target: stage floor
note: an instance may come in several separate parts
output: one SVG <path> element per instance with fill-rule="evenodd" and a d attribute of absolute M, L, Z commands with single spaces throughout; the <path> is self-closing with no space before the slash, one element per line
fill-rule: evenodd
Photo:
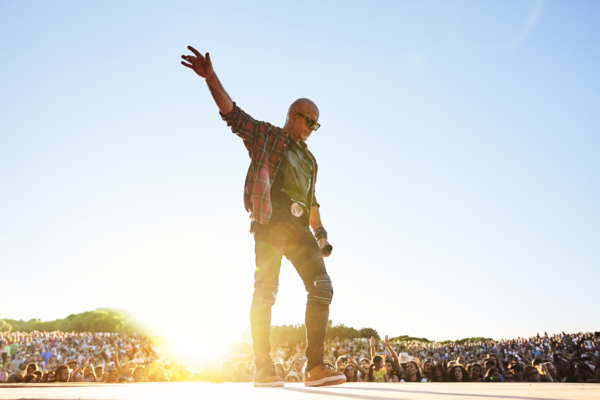
<path fill-rule="evenodd" d="M 307 388 L 299 383 L 289 383 L 283 388 L 254 388 L 251 383 L 234 383 L 218 384 L 192 383 L 101 384 L 43 384 L 17 385 L 0 385 L 0 399 L 73 399 L 96 400 L 110 399 L 121 400 L 198 399 L 317 400 L 338 400 L 343 399 L 376 400 L 402 399 L 413 400 L 451 400 L 455 399 L 524 400 L 559 400 L 600 399 L 600 384 L 534 383 L 478 383 L 474 384 L 442 383 L 347 383 L 341 386 L 314 388 Z"/>

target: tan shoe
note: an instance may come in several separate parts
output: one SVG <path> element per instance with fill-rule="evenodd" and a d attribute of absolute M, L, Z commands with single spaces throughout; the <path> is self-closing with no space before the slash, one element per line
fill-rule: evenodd
<path fill-rule="evenodd" d="M 315 387 L 316 386 L 325 386 L 342 384 L 346 382 L 346 376 L 341 372 L 337 372 L 334 366 L 328 363 L 324 362 L 323 363 L 309 371 L 306 371 L 304 377 L 304 382 L 305 386 Z"/>
<path fill-rule="evenodd" d="M 271 366 L 268 367 L 264 367 L 257 370 L 254 376 L 254 387 L 284 387 L 284 381 L 276 374 L 275 369 Z"/>

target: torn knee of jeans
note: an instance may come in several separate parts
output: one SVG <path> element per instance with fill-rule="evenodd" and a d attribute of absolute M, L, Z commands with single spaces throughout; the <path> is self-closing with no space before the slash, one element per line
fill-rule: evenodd
<path fill-rule="evenodd" d="M 313 279 L 313 286 L 309 289 L 308 300 L 312 300 L 319 303 L 328 305 L 331 304 L 333 295 L 333 289 L 330 278 L 327 274 L 323 274 L 318 276 Z"/>
<path fill-rule="evenodd" d="M 267 304 L 272 305 L 275 303 L 278 290 L 278 280 L 267 280 L 263 281 L 256 281 L 254 287 L 255 285 L 255 289 L 254 296 L 257 301 L 258 300 L 259 304 Z"/>

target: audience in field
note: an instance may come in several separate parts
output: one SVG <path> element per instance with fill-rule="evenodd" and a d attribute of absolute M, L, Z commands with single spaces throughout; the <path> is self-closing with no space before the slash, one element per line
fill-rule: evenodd
<path fill-rule="evenodd" d="M 568 334 L 562 333 L 558 335 L 546 335 L 508 340 L 459 343 L 433 343 L 418 341 L 390 341 L 387 336 L 381 341 L 374 339 L 337 339 L 326 341 L 326 360 L 345 375 L 348 383 L 359 382 L 417 383 L 436 382 L 561 382 L 600 383 L 600 332 Z M 251 382 L 256 369 L 249 355 L 210 364 L 198 369 L 183 363 L 176 363 L 161 354 L 160 348 L 149 339 L 135 334 L 73 333 L 57 332 L 0 332 L 0 383 L 104 382 L 108 383 L 137 382 L 201 381 L 214 382 Z M 300 343 L 288 343 L 272 351 L 277 374 L 287 382 L 303 382 L 303 370 L 305 360 Z"/>

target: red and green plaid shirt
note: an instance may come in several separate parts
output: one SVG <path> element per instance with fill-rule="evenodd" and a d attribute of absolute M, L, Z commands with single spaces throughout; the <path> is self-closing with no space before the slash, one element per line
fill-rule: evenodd
<path fill-rule="evenodd" d="M 251 213 L 250 219 L 261 224 L 267 224 L 272 214 L 272 209 L 270 192 L 284 153 L 291 139 L 286 131 L 269 123 L 256 120 L 242 110 L 234 102 L 234 108 L 228 115 L 220 115 L 234 133 L 242 139 L 251 159 L 251 161 L 246 178 L 244 192 L 244 202 L 246 210 Z M 304 141 L 298 144 L 303 147 L 313 161 L 313 176 L 309 197 L 312 201 L 308 206 L 309 212 L 312 205 L 318 205 L 315 195 L 315 186 L 317 175 L 317 164 L 314 155 L 307 149 Z"/>

